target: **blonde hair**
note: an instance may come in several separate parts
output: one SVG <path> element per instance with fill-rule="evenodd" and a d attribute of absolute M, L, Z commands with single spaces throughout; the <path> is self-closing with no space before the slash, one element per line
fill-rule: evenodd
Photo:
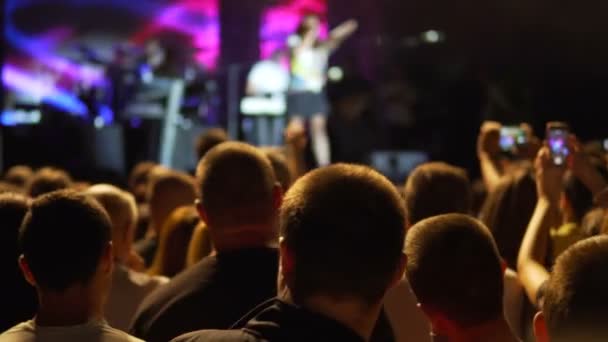
<path fill-rule="evenodd" d="M 90 187 L 83 193 L 93 198 L 106 210 L 112 225 L 112 238 L 115 249 L 115 254 L 118 260 L 127 256 L 133 242 L 135 226 L 138 218 L 138 214 L 136 202 L 134 196 L 130 193 L 112 185 L 108 184 L 98 184 Z"/>

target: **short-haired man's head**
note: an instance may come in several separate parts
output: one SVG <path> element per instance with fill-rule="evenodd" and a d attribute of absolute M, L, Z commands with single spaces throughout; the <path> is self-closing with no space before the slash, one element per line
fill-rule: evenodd
<path fill-rule="evenodd" d="M 442 162 L 433 162 L 424 164 L 416 168 L 410 175 L 405 186 L 405 200 L 408 217 L 408 223 L 412 225 L 426 218 L 442 214 L 453 213 L 469 214 L 472 206 L 472 189 L 467 174 L 465 170 Z"/>
<path fill-rule="evenodd" d="M 109 246 L 111 225 L 110 220 L 103 208 L 94 200 L 84 195 L 68 190 L 54 192 L 41 196 L 33 201 L 20 230 L 20 243 L 24 257 L 35 280 L 37 287 L 43 290 L 61 292 L 74 285 L 82 284 L 86 285 L 98 271 L 100 263 Z"/>
<path fill-rule="evenodd" d="M 148 192 L 148 197 L 151 219 L 157 230 L 160 230 L 162 226 L 173 210 L 179 207 L 187 205 L 193 205 L 196 198 L 196 185 L 194 177 L 187 174 L 171 170 L 157 169 L 150 182 Z"/>
<path fill-rule="evenodd" d="M 214 147 L 224 142 L 227 142 L 229 139 L 227 132 L 221 128 L 213 128 L 206 131 L 199 136 L 196 141 L 195 146 L 197 161 L 204 157 L 206 153 Z"/>
<path fill-rule="evenodd" d="M 608 325 L 606 325 L 606 319 L 608 304 L 608 244 L 608 236 L 598 236 L 581 241 L 569 248 L 557 258 L 550 279 L 546 285 L 543 306 L 543 312 L 547 328 L 551 341 L 608 341 Z"/>
<path fill-rule="evenodd" d="M 146 201 L 146 196 L 149 180 L 150 182 L 150 176 L 153 170 L 158 164 L 150 161 L 144 161 L 138 163 L 132 170 L 129 176 L 128 182 L 129 186 L 129 190 L 133 193 L 138 203 L 142 203 Z"/>
<path fill-rule="evenodd" d="M 30 197 L 34 198 L 47 193 L 71 187 L 73 183 L 71 178 L 68 173 L 62 170 L 50 167 L 45 167 L 34 173 L 27 186 L 27 193 Z"/>
<path fill-rule="evenodd" d="M 376 303 L 382 298 L 392 282 L 401 277 L 398 273 L 402 266 L 405 229 L 405 209 L 395 186 L 382 175 L 367 167 L 342 164 L 332 166 L 312 171 L 295 182 L 285 196 L 280 213 L 280 229 L 284 244 L 294 259 L 293 275 L 284 275 L 291 293 L 295 300 L 301 301 L 315 295 L 322 295 L 338 298 L 350 298 L 359 300 L 366 304 Z"/>
<path fill-rule="evenodd" d="M 274 173 L 270 162 L 259 149 L 247 144 L 236 142 L 226 142 L 210 150 L 200 162 L 197 169 L 197 177 L 201 204 L 207 215 L 208 225 L 221 226 L 268 223 L 273 220 L 275 213 L 274 193 L 276 185 Z"/>
<path fill-rule="evenodd" d="M 31 168 L 27 166 L 23 165 L 17 165 L 12 167 L 8 170 L 4 176 L 5 181 L 22 189 L 24 188 L 33 174 L 33 172 Z"/>
<path fill-rule="evenodd" d="M 405 246 L 406 262 L 406 273 L 412 289 L 417 298 L 427 313 L 432 312 L 441 314 L 445 318 L 464 328 L 470 327 L 497 319 L 502 316 L 503 274 L 500 256 L 488 228 L 474 218 L 461 214 L 446 214 L 422 220 L 408 230 Z"/>
<path fill-rule="evenodd" d="M 128 238 L 127 234 L 132 233 L 137 219 L 137 206 L 133 195 L 114 186 L 109 184 L 99 184 L 89 187 L 84 193 L 94 198 L 99 202 L 106 211 L 110 218 L 112 223 L 112 232 L 113 240 L 119 239 L 123 241 Z"/>

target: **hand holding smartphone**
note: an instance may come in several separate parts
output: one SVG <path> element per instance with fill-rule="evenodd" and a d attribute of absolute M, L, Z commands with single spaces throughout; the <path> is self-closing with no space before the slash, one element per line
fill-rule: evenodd
<path fill-rule="evenodd" d="M 548 122 L 547 125 L 547 141 L 553 163 L 553 164 L 557 166 L 561 166 L 565 164 L 569 153 L 568 145 L 568 141 L 570 133 L 569 127 L 566 123 L 562 122 Z"/>

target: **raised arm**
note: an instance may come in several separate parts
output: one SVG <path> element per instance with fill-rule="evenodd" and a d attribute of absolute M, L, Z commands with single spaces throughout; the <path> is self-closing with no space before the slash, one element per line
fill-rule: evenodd
<path fill-rule="evenodd" d="M 482 124 L 477 143 L 477 151 L 482 177 L 485 185 L 488 192 L 491 192 L 499 181 L 502 175 L 501 174 L 499 162 L 499 155 L 500 149 L 499 144 L 501 124 L 491 121 L 487 121 Z"/>
<path fill-rule="evenodd" d="M 348 38 L 358 29 L 358 23 L 355 19 L 351 19 L 345 22 L 344 22 L 336 27 L 330 32 L 328 40 L 324 43 L 330 50 L 334 50 L 338 48 L 342 43 L 344 41 Z"/>
<path fill-rule="evenodd" d="M 562 181 L 564 173 L 564 168 L 553 165 L 548 148 L 544 146 L 539 152 L 535 162 L 538 200 L 535 210 L 523 238 L 518 257 L 517 267 L 518 275 L 528 297 L 533 304 L 538 305 L 538 291 L 549 277 L 549 272 L 545 266 L 545 262 L 549 241 L 549 232 L 550 228 L 559 224 L 560 216 L 558 203 L 562 190 Z"/>

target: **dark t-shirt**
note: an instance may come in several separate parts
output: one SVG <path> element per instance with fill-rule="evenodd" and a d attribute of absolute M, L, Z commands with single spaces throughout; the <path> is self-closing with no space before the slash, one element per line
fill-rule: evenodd
<path fill-rule="evenodd" d="M 207 330 L 190 333 L 176 338 L 171 342 L 224 342 L 259 342 L 288 341 L 292 342 L 317 341 L 364 342 L 363 338 L 347 327 L 338 322 L 300 307 L 285 303 L 279 300 L 274 300 L 264 304 L 259 312 L 240 329 L 227 330 L 223 331 L 215 330 Z"/>
<path fill-rule="evenodd" d="M 136 315 L 130 330 L 132 334 L 149 342 L 161 341 L 165 342 L 184 333 L 202 329 L 227 329 L 253 308 L 276 295 L 276 284 L 278 265 L 278 250 L 270 248 L 259 248 L 234 251 L 204 258 L 200 262 L 176 276 L 172 281 L 154 291 L 143 302 Z"/>
<path fill-rule="evenodd" d="M 277 341 L 354 341 L 364 341 L 361 337 L 349 328 L 332 319 L 310 311 L 305 308 L 284 302 L 276 298 L 261 304 L 246 315 L 229 330 L 203 330 L 186 334 L 174 339 L 173 342 L 230 341 L 234 342 Z M 395 341 L 392 330 L 383 310 L 379 318 L 370 340 L 372 342 L 391 342 Z"/>

